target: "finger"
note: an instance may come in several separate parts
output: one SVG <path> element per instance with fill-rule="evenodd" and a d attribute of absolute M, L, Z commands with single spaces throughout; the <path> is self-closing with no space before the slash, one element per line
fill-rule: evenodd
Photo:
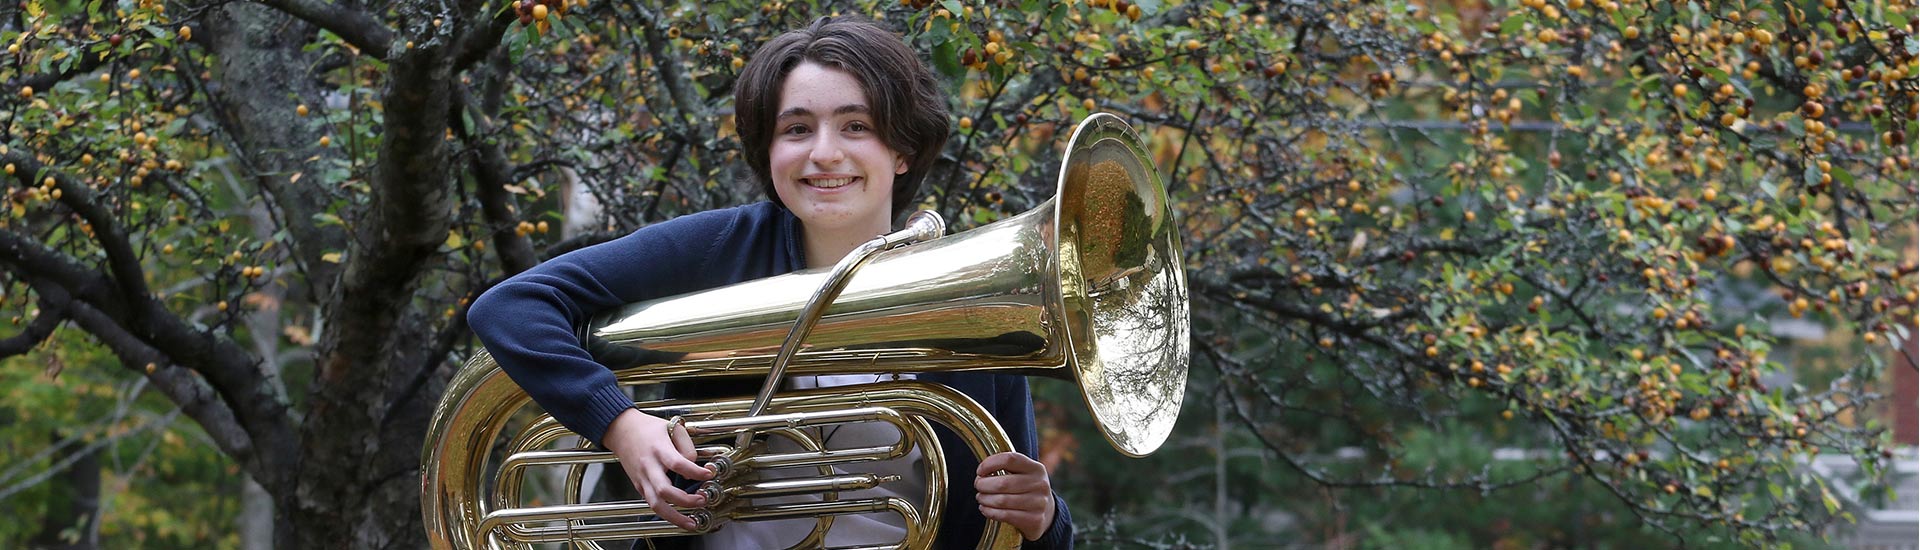
<path fill-rule="evenodd" d="M 666 477 L 664 471 L 656 472 L 653 482 L 659 488 L 659 497 L 669 504 L 690 508 L 699 508 L 706 506 L 705 497 L 701 495 L 691 494 L 672 485 Z"/>
<path fill-rule="evenodd" d="M 1013 511 L 1032 513 L 1042 510 L 1047 505 L 1045 496 L 1030 494 L 1002 494 L 994 495 L 982 494 L 977 497 L 977 502 L 983 507 Z"/>
<path fill-rule="evenodd" d="M 974 481 L 974 487 L 977 493 L 990 494 L 1028 493 L 1050 490 L 1050 486 L 1046 477 L 1032 474 L 1012 474 L 1008 475 L 993 475 L 976 477 Z"/>
<path fill-rule="evenodd" d="M 660 485 L 649 481 L 640 484 L 642 498 L 647 502 L 652 512 L 662 520 L 690 531 L 696 529 L 692 520 L 681 513 L 666 502 L 663 492 L 659 490 Z M 669 492 L 679 492 L 668 487 Z"/>
<path fill-rule="evenodd" d="M 1006 522 L 1013 512 L 1002 509 L 984 506 L 980 506 L 979 509 L 982 515 L 990 520 Z"/>
<path fill-rule="evenodd" d="M 657 458 L 665 469 L 670 470 L 692 480 L 703 481 L 713 478 L 714 472 L 692 461 L 689 456 L 683 456 L 677 452 L 662 449 Z"/>
<path fill-rule="evenodd" d="M 692 460 L 696 458 L 695 447 L 691 437 L 691 433 L 690 429 L 683 425 L 672 425 L 669 431 L 672 445 L 682 456 L 688 460 Z"/>
<path fill-rule="evenodd" d="M 1013 474 L 1033 473 L 1044 474 L 1046 470 L 1044 465 L 1019 452 L 1006 452 L 993 455 L 982 461 L 976 469 L 976 476 L 986 476 L 1002 470 Z"/>
<path fill-rule="evenodd" d="M 990 520 L 1004 523 L 1019 531 L 1022 537 L 1031 540 L 1036 539 L 1041 518 L 1035 514 L 985 507 L 980 507 L 980 511 L 983 516 Z"/>
<path fill-rule="evenodd" d="M 987 457 L 981 461 L 976 469 L 976 476 L 985 476 L 992 475 L 1006 468 L 1007 464 L 1011 459 L 1010 455 L 1017 455 L 1018 453 L 1007 452 L 1003 453 L 998 453 Z"/>

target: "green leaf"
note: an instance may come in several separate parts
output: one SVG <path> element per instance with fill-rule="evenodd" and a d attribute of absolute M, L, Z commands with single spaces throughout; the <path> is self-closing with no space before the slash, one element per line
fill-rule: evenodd
<path fill-rule="evenodd" d="M 1526 15 L 1516 14 L 1503 21 L 1500 30 L 1500 35 L 1510 35 L 1522 29 L 1529 19 Z"/>
<path fill-rule="evenodd" d="M 950 79 L 957 80 L 964 77 L 966 69 L 960 62 L 960 50 L 957 41 L 949 40 L 936 45 L 931 58 L 937 72 Z"/>
<path fill-rule="evenodd" d="M 1845 186 L 1851 186 L 1855 184 L 1855 179 L 1849 172 L 1836 165 L 1833 170 L 1829 173 L 1835 181 Z"/>

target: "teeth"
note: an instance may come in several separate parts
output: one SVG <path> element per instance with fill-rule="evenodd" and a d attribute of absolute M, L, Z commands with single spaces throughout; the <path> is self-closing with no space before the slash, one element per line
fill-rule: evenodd
<path fill-rule="evenodd" d="M 847 178 L 818 179 L 811 179 L 807 180 L 809 185 L 820 188 L 838 188 L 849 184 L 853 182 L 854 178 L 849 177 Z"/>

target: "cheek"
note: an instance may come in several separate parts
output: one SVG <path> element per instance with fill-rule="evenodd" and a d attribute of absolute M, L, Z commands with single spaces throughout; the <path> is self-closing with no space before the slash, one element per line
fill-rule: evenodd
<path fill-rule="evenodd" d="M 797 160 L 805 158 L 804 152 L 791 144 L 781 144 L 777 143 L 770 147 L 768 152 L 771 171 L 776 179 L 791 175 L 786 173 L 791 171 Z"/>

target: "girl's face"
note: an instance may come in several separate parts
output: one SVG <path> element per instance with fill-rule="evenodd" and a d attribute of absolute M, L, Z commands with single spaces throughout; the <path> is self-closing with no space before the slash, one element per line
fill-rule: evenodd
<path fill-rule="evenodd" d="M 828 232 L 861 232 L 870 237 L 890 231 L 893 178 L 909 169 L 906 158 L 886 145 L 881 138 L 860 84 L 850 73 L 804 61 L 789 72 L 782 85 L 774 137 L 769 149 L 771 178 L 780 201 L 800 219 L 808 230 Z"/>

